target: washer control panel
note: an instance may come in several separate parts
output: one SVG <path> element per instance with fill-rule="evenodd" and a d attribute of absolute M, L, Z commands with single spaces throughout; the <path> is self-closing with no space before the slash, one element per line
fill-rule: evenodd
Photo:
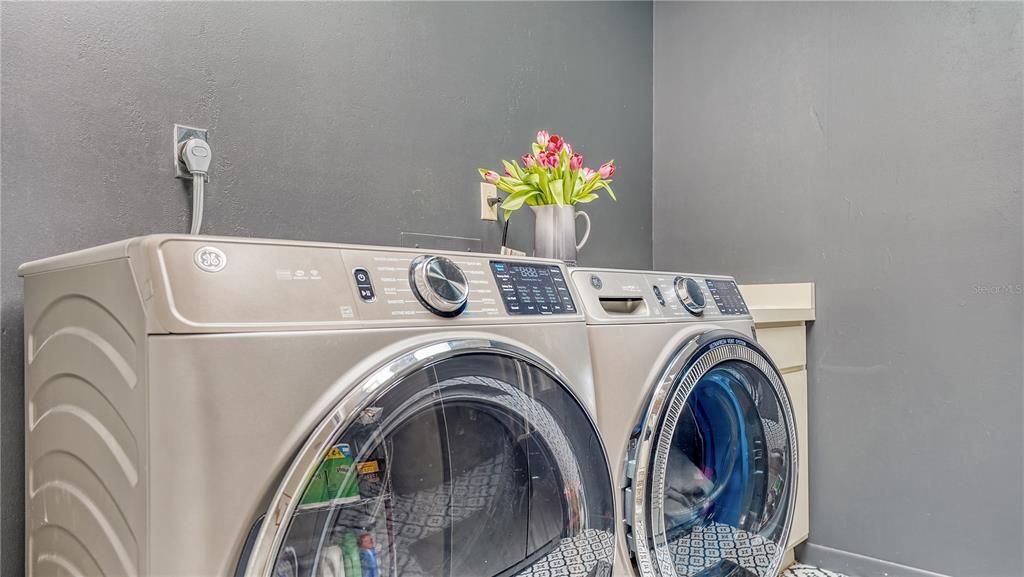
<path fill-rule="evenodd" d="M 365 271 L 372 286 L 374 300 L 356 299 L 352 317 L 364 320 L 421 320 L 449 318 L 472 319 L 484 317 L 493 318 L 505 316 L 500 303 L 497 289 L 487 270 L 487 259 L 473 254 L 460 255 L 373 250 L 344 250 L 341 255 L 346 267 L 353 271 Z M 357 297 L 362 297 L 364 289 L 359 286 L 357 277 Z"/>
<path fill-rule="evenodd" d="M 490 266 L 504 304 L 506 312 L 511 315 L 534 315 L 573 314 L 577 311 L 561 267 L 555 265 L 525 262 L 491 261 Z"/>
<path fill-rule="evenodd" d="M 352 249 L 343 251 L 344 262 L 352 271 L 366 270 L 374 300 L 356 299 L 354 315 L 363 320 L 433 319 L 440 322 L 445 319 L 488 322 L 525 322 L 528 315 L 531 320 L 566 320 L 567 315 L 579 315 L 564 267 L 551 261 L 521 259 L 465 253 L 416 253 Z M 357 297 L 362 297 L 364 289 L 356 280 Z"/>
<path fill-rule="evenodd" d="M 389 326 L 515 323 L 583 321 L 576 294 L 563 264 L 556 261 L 507 256 L 394 248 L 350 246 L 294 241 L 168 236 L 151 238 L 142 250 L 152 251 L 150 270 L 160 271 L 162 275 L 142 283 L 140 290 L 154 302 L 168 303 L 163 323 L 178 330 L 225 330 L 234 328 L 284 330 L 298 326 L 343 327 L 352 323 L 381 322 Z"/>

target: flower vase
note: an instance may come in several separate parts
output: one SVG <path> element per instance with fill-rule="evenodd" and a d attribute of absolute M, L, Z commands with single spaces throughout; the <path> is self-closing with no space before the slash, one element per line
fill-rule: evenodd
<path fill-rule="evenodd" d="M 584 246 L 589 237 L 591 226 L 589 215 L 582 211 L 576 211 L 573 205 L 541 205 L 530 207 L 535 214 L 534 256 L 542 258 L 551 258 L 561 260 L 570 265 L 576 265 L 578 251 Z M 586 222 L 586 229 L 581 240 L 577 244 L 576 237 L 576 222 L 578 217 L 583 217 Z"/>

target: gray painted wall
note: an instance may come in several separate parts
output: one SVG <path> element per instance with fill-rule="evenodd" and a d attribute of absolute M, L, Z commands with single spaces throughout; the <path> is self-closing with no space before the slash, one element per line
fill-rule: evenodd
<path fill-rule="evenodd" d="M 498 226 L 479 221 L 477 166 L 498 166 L 499 158 L 518 158 L 541 127 L 557 130 L 574 142 L 593 164 L 616 157 L 618 204 L 602 200 L 587 207 L 595 223 L 590 243 L 581 254 L 582 263 L 639 267 L 650 266 L 652 9 L 649 3 L 544 4 L 496 3 L 366 4 L 4 3 L 2 7 L 2 354 L 2 575 L 20 575 L 22 564 L 22 340 L 21 283 L 14 271 L 24 261 L 140 234 L 187 230 L 188 200 L 184 183 L 173 179 L 168 150 L 173 122 L 209 127 L 215 154 L 205 233 L 398 245 L 401 230 L 482 238 L 485 249 L 497 249 Z M 514 217 L 512 234 L 528 247 L 532 216 Z"/>
<path fill-rule="evenodd" d="M 901 3 L 693 4 L 655 3 L 654 260 L 657 268 L 733 273 L 745 282 L 816 281 L 819 317 L 809 336 L 812 543 L 946 574 L 967 577 L 1024 575 L 1022 468 L 1022 357 L 1024 234 L 1022 207 L 1022 4 Z"/>

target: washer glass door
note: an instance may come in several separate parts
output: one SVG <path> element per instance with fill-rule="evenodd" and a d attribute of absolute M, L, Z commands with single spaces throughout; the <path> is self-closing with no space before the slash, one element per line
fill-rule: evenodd
<path fill-rule="evenodd" d="M 638 431 L 648 430 L 652 433 L 647 443 L 641 442 L 642 433 L 630 443 L 637 468 L 627 492 L 627 507 L 633 514 L 627 518 L 637 564 L 645 575 L 684 577 L 774 577 L 779 569 L 789 531 L 796 476 L 795 434 L 790 404 L 780 376 L 761 350 L 737 333 L 727 337 L 721 332 L 702 339 L 679 354 L 652 395 L 656 405 L 645 415 Z M 640 479 L 649 480 L 641 488 Z"/>
<path fill-rule="evenodd" d="M 467 352 L 424 364 L 364 400 L 321 446 L 322 455 L 306 473 L 307 479 L 273 548 L 272 562 L 263 566 L 275 577 L 433 577 L 519 575 L 608 575 L 613 551 L 613 498 L 607 462 L 596 430 L 584 408 L 553 372 L 519 354 Z M 251 575 L 268 575 L 258 568 Z"/>

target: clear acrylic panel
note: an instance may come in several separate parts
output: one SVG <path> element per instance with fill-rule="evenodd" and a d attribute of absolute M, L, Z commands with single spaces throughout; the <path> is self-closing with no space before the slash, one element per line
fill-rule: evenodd
<path fill-rule="evenodd" d="M 453 357 L 422 369 L 397 383 L 368 405 L 341 431 L 307 483 L 276 559 L 276 577 L 455 577 L 513 575 L 609 575 L 613 551 L 613 498 L 607 465 L 596 430 L 574 396 L 550 374 L 519 358 L 488 353 L 473 353 Z"/>

